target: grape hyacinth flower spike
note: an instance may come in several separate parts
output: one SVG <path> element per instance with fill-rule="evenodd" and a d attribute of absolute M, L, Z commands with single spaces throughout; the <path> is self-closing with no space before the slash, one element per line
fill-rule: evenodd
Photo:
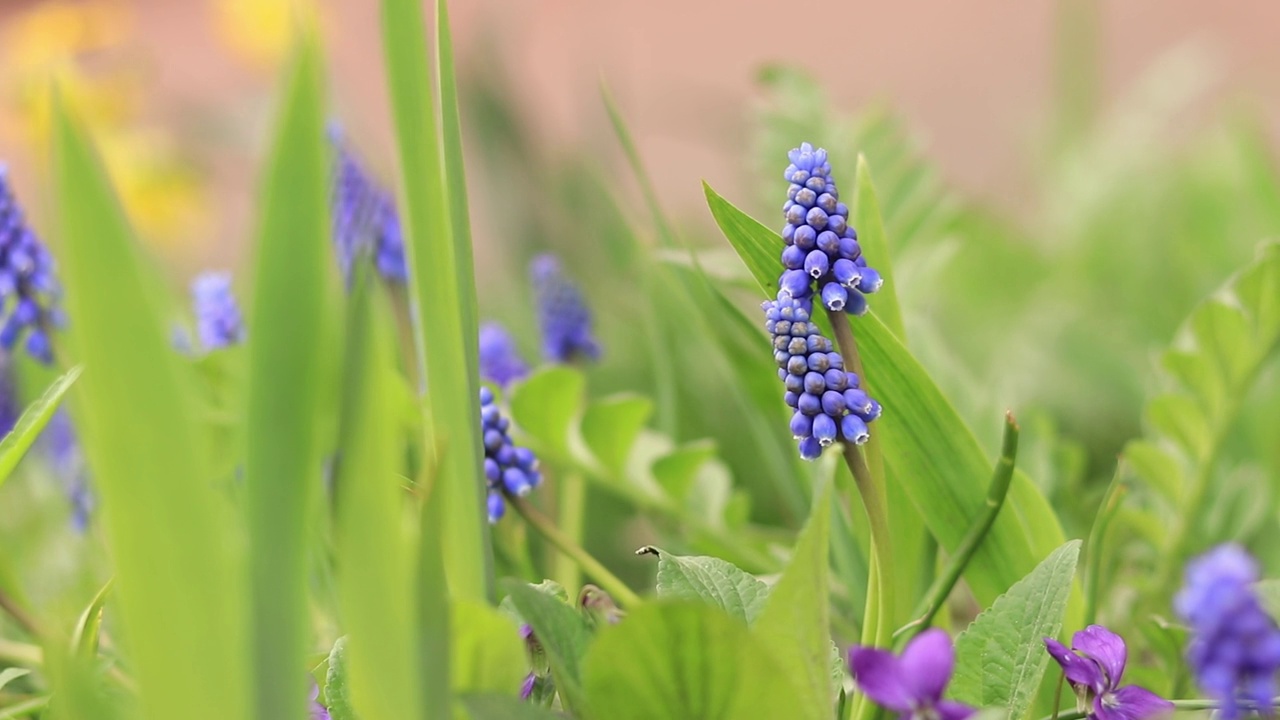
<path fill-rule="evenodd" d="M 61 312 L 57 305 L 60 295 L 60 287 L 56 277 L 54 260 L 44 245 L 25 221 L 23 213 L 10 186 L 7 169 L 0 164 L 0 348 L 11 352 L 21 340 L 26 352 L 41 363 L 50 364 L 53 360 L 50 332 L 63 324 Z"/>
<path fill-rule="evenodd" d="M 329 135 L 336 154 L 332 196 L 333 239 L 343 277 L 350 283 L 353 265 L 361 254 L 368 252 L 372 254 L 377 271 L 388 281 L 404 283 L 408 276 L 401 225 L 392 194 L 376 184 L 344 141 L 340 129 L 331 124 Z"/>
<path fill-rule="evenodd" d="M 880 416 L 881 406 L 859 387 L 859 378 L 855 373 L 846 371 L 843 359 L 829 339 L 823 336 L 812 319 L 812 301 L 779 292 L 778 299 L 762 304 L 766 317 L 766 329 L 771 335 L 779 377 L 785 385 L 784 401 L 794 410 L 789 428 L 798 443 L 800 456 L 807 460 L 818 459 L 824 448 L 839 440 L 863 445 L 870 437 L 868 424 Z"/>
<path fill-rule="evenodd" d="M 486 387 L 480 389 L 481 413 L 481 431 L 485 454 L 484 471 L 488 491 L 487 508 L 489 523 L 496 523 L 505 513 L 504 494 L 522 497 L 530 493 L 541 481 L 537 459 L 529 449 L 514 445 L 508 434 L 510 422 L 501 412 L 497 405 L 492 391 Z"/>
<path fill-rule="evenodd" d="M 244 340 L 244 329 L 240 309 L 232 291 L 230 273 L 206 272 L 196 277 L 191 285 L 197 335 L 201 345 L 207 351 L 219 349 L 238 344 Z"/>
<path fill-rule="evenodd" d="M 1202 688 L 1221 703 L 1220 720 L 1234 720 L 1245 710 L 1257 710 L 1267 715 L 1272 714 L 1272 702 L 1277 690 L 1275 678 L 1280 668 L 1280 629 L 1262 607 L 1253 587 L 1260 577 L 1257 563 L 1241 546 L 1227 543 L 1206 553 L 1187 564 L 1185 585 L 1174 601 L 1175 609 L 1191 628 L 1192 638 L 1188 647 L 1188 660 Z"/>
<path fill-rule="evenodd" d="M 848 665 L 859 690 L 876 703 L 899 714 L 901 720 L 964 720 L 975 713 L 975 709 L 962 703 L 943 699 L 943 694 L 952 676 L 955 658 L 951 640 L 945 631 L 934 628 L 922 632 L 909 642 L 899 657 L 887 650 L 855 646 L 848 651 Z"/>
<path fill-rule="evenodd" d="M 543 339 L 543 354 L 547 360 L 559 363 L 570 363 L 580 359 L 597 360 L 601 351 L 593 333 L 591 313 L 582 294 L 564 273 L 559 260 L 551 255 L 540 255 L 531 262 L 530 271 L 538 312 L 538 317 Z"/>
<path fill-rule="evenodd" d="M 1120 686 L 1127 660 L 1127 649 L 1123 638 L 1100 625 L 1091 625 L 1073 635 L 1071 649 L 1051 637 L 1042 638 L 1050 655 L 1061 667 L 1068 682 L 1076 693 L 1080 710 L 1087 713 L 1088 720 L 1142 720 L 1170 712 L 1174 707 L 1172 703 L 1137 685 Z"/>
<path fill-rule="evenodd" d="M 494 383 L 504 388 L 528 375 L 529 367 L 521 357 L 513 339 L 501 324 L 494 322 L 485 322 L 479 329 L 479 362 L 481 378 Z"/>
<path fill-rule="evenodd" d="M 783 210 L 786 222 L 781 234 L 786 245 L 781 256 L 784 270 L 779 279 L 779 290 L 797 298 L 806 298 L 816 294 L 819 302 L 829 310 L 861 315 L 867 310 L 866 294 L 877 292 L 883 283 L 879 273 L 868 265 L 859 245 L 855 229 L 848 224 L 849 208 L 841 202 L 825 148 L 816 148 L 806 142 L 787 153 L 790 162 L 783 175 L 790 184 Z"/>

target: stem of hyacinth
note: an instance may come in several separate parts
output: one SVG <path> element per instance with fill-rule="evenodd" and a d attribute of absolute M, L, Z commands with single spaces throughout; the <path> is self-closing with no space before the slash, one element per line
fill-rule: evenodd
<path fill-rule="evenodd" d="M 1123 464 L 1122 458 L 1118 463 L 1112 480 L 1107 489 L 1096 515 L 1085 545 L 1085 569 L 1084 592 L 1085 597 L 1084 626 L 1095 624 L 1098 602 L 1102 586 L 1101 575 L 1106 555 L 1103 550 L 1107 530 L 1112 519 L 1116 514 L 1126 490 L 1125 486 L 1121 479 Z"/>
<path fill-rule="evenodd" d="M 553 522 L 530 504 L 526 499 L 508 494 L 505 498 L 527 524 L 552 544 L 562 553 L 570 558 L 620 605 L 630 609 L 636 607 L 643 603 L 640 597 L 584 549 L 561 531 Z"/>
<path fill-rule="evenodd" d="M 969 563 L 989 532 L 1001 510 L 1012 482 L 1016 461 L 1020 429 L 1011 412 L 1006 412 L 1002 448 L 1002 452 L 995 465 L 984 507 L 980 515 L 971 526 L 913 613 L 914 620 L 894 633 L 896 647 L 901 648 L 921 630 L 929 626 L 936 614 L 944 604 Z"/>
<path fill-rule="evenodd" d="M 1221 704 L 1218 700 L 1198 698 L 1180 699 L 1171 701 L 1174 711 L 1192 711 L 1215 710 L 1220 708 Z M 1041 720 L 1083 720 L 1090 715 L 1092 711 L 1073 711 L 1047 716 Z M 1280 696 L 1271 700 L 1267 707 L 1273 709 L 1280 707 Z"/>
<path fill-rule="evenodd" d="M 562 473 L 559 477 L 557 516 L 559 528 L 571 541 L 580 546 L 583 541 L 586 495 L 586 481 L 579 472 L 570 471 Z M 557 555 L 553 564 L 553 576 L 567 591 L 574 592 L 581 585 L 581 575 L 578 562 L 567 554 L 562 553 Z"/>

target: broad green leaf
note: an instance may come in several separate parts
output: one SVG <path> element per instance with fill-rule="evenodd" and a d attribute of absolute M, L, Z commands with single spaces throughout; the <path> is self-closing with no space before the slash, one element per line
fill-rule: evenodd
<path fill-rule="evenodd" d="M 472 720 L 561 720 L 564 716 L 538 706 L 512 695 L 481 693 L 465 695 L 460 699 Z"/>
<path fill-rule="evenodd" d="M 56 102 L 52 115 L 54 202 L 63 252 L 60 258 L 68 316 L 68 359 L 89 369 L 76 384 L 76 419 L 101 505 L 106 540 L 114 563 L 121 621 L 129 639 L 130 668 L 144 700 L 144 718 L 158 719 L 218 720 L 229 717 L 249 717 L 246 625 L 241 604 L 223 599 L 245 597 L 245 572 L 238 553 L 237 528 L 229 503 L 212 480 L 198 427 L 190 372 L 171 348 L 169 326 L 163 321 L 156 277 L 136 251 L 128 224 L 87 135 L 62 104 Z M 55 689 L 76 696 L 75 686 Z M 305 693 L 301 678 L 289 683 Z"/>
<path fill-rule="evenodd" d="M 538 450 L 562 457 L 568 456 L 571 424 L 582 406 L 585 393 L 586 380 L 580 371 L 565 366 L 549 366 L 538 370 L 515 387 L 510 400 L 512 418 L 520 429 L 534 440 Z"/>
<path fill-rule="evenodd" d="M 689 496 L 695 484 L 699 470 L 716 457 L 716 446 L 710 442 L 702 441 L 684 445 L 656 459 L 651 466 L 651 472 L 656 482 L 672 497 L 682 501 Z"/>
<path fill-rule="evenodd" d="M 1043 637 L 1057 637 L 1061 631 L 1065 609 L 1070 595 L 1081 543 L 1074 539 L 1052 553 L 1025 578 L 1017 583 L 974 621 L 956 640 L 956 672 L 949 689 L 955 699 L 979 707 L 999 707 L 1008 709 L 1007 717 L 1017 720 L 1025 714 L 1039 685 L 1049 660 L 1043 644 Z"/>
<path fill-rule="evenodd" d="M 711 603 L 730 615 L 748 624 L 753 623 L 764 607 L 769 593 L 767 584 L 724 560 L 702 556 L 677 556 L 658 549 L 653 550 L 658 556 L 656 591 L 660 598 L 671 600 L 700 600 Z"/>
<path fill-rule="evenodd" d="M 877 314 L 885 325 L 905 346 L 906 342 L 905 326 L 896 289 L 893 285 L 893 274 L 888 242 L 876 189 L 872 181 L 870 167 L 865 157 L 859 153 L 856 174 L 857 181 L 849 219 L 857 234 L 858 241 L 869 264 L 880 272 L 886 283 L 872 298 Z"/>
<path fill-rule="evenodd" d="M 586 410 L 581 421 L 581 434 L 590 451 L 612 475 L 617 476 L 623 472 L 630 451 L 639 433 L 653 413 L 653 402 L 645 397 L 632 394 L 620 394 L 590 404 Z"/>
<path fill-rule="evenodd" d="M 348 684 L 353 706 L 361 717 L 421 717 L 423 705 L 431 701 L 421 680 L 423 673 L 409 628 L 413 626 L 412 542 L 405 515 L 405 499 L 399 467 L 404 447 L 396 409 L 400 392 L 390 325 L 393 321 L 389 304 L 374 279 L 370 262 L 358 266 L 347 314 L 342 408 L 339 429 L 339 453 L 334 490 L 337 588 L 343 626 L 349 636 Z"/>
<path fill-rule="evenodd" d="M 78 619 L 71 637 L 71 647 L 81 658 L 92 659 L 96 657 L 99 644 L 99 636 L 103 618 L 105 604 L 113 583 L 112 579 L 108 580 L 94 597 Z"/>
<path fill-rule="evenodd" d="M 13 681 L 30 674 L 31 670 L 23 668 L 10 667 L 0 671 L 0 690 Z"/>
<path fill-rule="evenodd" d="M 1264 608 L 1275 619 L 1280 621 L 1280 579 L 1269 579 L 1256 582 L 1254 587 Z"/>
<path fill-rule="evenodd" d="M 34 402 L 27 408 L 9 433 L 0 442 L 0 486 L 2 486 L 52 417 L 64 396 L 79 376 L 83 366 L 76 366 L 60 377 Z"/>
<path fill-rule="evenodd" d="M 350 685 L 350 672 L 347 647 L 348 641 L 347 635 L 336 639 L 328 657 L 325 681 L 325 700 L 329 714 L 330 720 L 355 720 L 359 717 L 355 710 Z"/>
<path fill-rule="evenodd" d="M 568 604 L 528 584 L 512 582 L 507 585 L 511 600 L 523 618 L 532 628 L 536 637 L 547 653 L 555 683 L 569 709 L 578 710 L 583 706 L 583 658 L 590 640 L 590 632 L 581 614 Z"/>
<path fill-rule="evenodd" d="M 1171 438 L 1180 446 L 1191 453 L 1193 459 L 1199 460 L 1205 458 L 1210 446 L 1210 427 L 1201 405 L 1189 396 L 1177 394 L 1167 394 L 1155 398 L 1147 405 L 1146 420 L 1158 432 Z"/>
<path fill-rule="evenodd" d="M 399 194 L 414 310 L 414 336 L 426 388 L 425 404 L 432 431 L 430 446 L 440 464 L 437 481 L 441 489 L 444 559 L 451 594 L 458 597 L 484 601 L 493 595 L 492 554 L 484 507 L 479 430 L 479 389 L 475 284 L 465 203 L 463 172 L 446 8 L 438 6 L 436 55 L 429 52 L 423 8 L 420 0 L 381 0 L 383 44 L 397 142 L 401 182 Z"/>
<path fill-rule="evenodd" d="M 318 47 L 305 40 L 288 76 L 262 191 L 252 305 L 247 316 L 249 373 L 246 428 L 245 499 L 250 548 L 251 606 L 256 715 L 263 717 L 300 720 L 305 714 L 306 685 L 299 671 L 309 640 L 307 601 L 308 512 L 321 477 L 317 419 L 322 383 L 322 354 L 326 283 L 332 265 L 329 235 L 327 178 L 330 168 L 324 148 L 324 105 Z"/>
<path fill-rule="evenodd" d="M 478 693 L 515 693 L 528 672 L 524 642 L 519 633 L 519 627 L 512 619 L 488 605 L 465 601 L 454 602 L 451 620 L 452 658 L 452 679 L 454 688 L 459 694 Z"/>
<path fill-rule="evenodd" d="M 605 628 L 590 649 L 584 662 L 586 691 L 590 710 L 586 716 L 598 720 L 744 720 L 759 718 L 800 718 L 794 711 L 800 698 L 768 642 L 749 632 L 745 624 L 704 603 L 657 603 L 649 603 L 630 613 L 624 623 Z M 829 718 L 832 706 L 825 708 Z"/>
<path fill-rule="evenodd" d="M 829 621 L 829 566 L 830 484 L 820 488 L 808 523 L 798 539 L 791 561 L 772 590 L 764 609 L 753 627 L 753 632 L 766 639 L 772 647 L 780 666 L 802 692 L 788 717 L 817 720 L 829 717 L 835 701 L 830 669 L 831 643 Z"/>
<path fill-rule="evenodd" d="M 1161 492 L 1168 502 L 1177 502 L 1183 485 L 1183 473 L 1177 461 L 1163 449 L 1150 441 L 1133 440 L 1125 448 L 1123 457 L 1139 475 L 1147 480 L 1153 488 Z"/>
<path fill-rule="evenodd" d="M 926 525 L 944 548 L 954 550 L 982 509 L 991 465 L 978 442 L 922 367 L 873 313 L 852 319 L 870 390 L 886 409 L 873 428 L 882 434 L 889 483 L 902 485 L 924 518 Z M 1015 512 L 1002 512 L 964 575 L 981 604 L 989 603 L 1036 565 L 1036 557 L 1046 554 L 1064 540 L 1058 520 L 1023 473 L 1016 471 L 1007 506 Z M 706 187 L 707 197 L 722 230 L 754 273 L 761 288 L 771 294 L 780 269 L 778 254 L 781 238 Z"/>

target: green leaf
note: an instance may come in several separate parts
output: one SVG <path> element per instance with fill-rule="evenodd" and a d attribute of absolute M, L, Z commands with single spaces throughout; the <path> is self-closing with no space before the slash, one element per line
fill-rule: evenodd
<path fill-rule="evenodd" d="M 831 645 L 829 621 L 829 569 L 830 485 L 819 489 L 808 523 L 798 539 L 792 559 L 771 592 L 764 610 L 753 627 L 753 632 L 766 638 L 772 646 L 778 663 L 802 692 L 787 717 L 818 720 L 829 717 L 835 702 L 831 677 Z"/>
<path fill-rule="evenodd" d="M 944 548 L 954 550 L 982 509 L 990 467 L 981 446 L 919 363 L 873 313 L 852 320 L 866 372 L 867 387 L 886 409 L 873 428 L 882 434 L 888 481 L 904 487 L 930 530 Z M 989 603 L 1036 565 L 1036 559 L 1063 542 L 1061 527 L 1048 504 L 1022 472 L 1016 472 L 1007 503 L 1012 512 L 1002 512 L 964 575 L 981 604 Z M 725 235 L 754 273 L 761 289 L 771 296 L 780 270 L 778 255 L 781 238 L 706 187 L 708 201 Z"/>
<path fill-rule="evenodd" d="M 510 693 L 519 687 L 527 673 L 526 653 L 518 626 L 507 616 L 488 605 L 465 601 L 454 602 L 451 620 L 452 656 L 451 669 L 454 689 L 461 694 L 490 692 L 497 693 Z"/>
<path fill-rule="evenodd" d="M 656 482 L 665 490 L 667 494 L 683 503 L 691 494 L 697 482 L 699 472 L 707 463 L 716 459 L 717 449 L 713 443 L 706 441 L 697 441 L 682 446 L 656 459 L 651 466 L 651 472 Z"/>
<path fill-rule="evenodd" d="M 596 458 L 613 476 L 620 476 L 625 469 L 626 461 L 639 433 L 653 413 L 653 402 L 645 397 L 627 393 L 617 395 L 589 404 L 581 422 L 581 433 L 584 441 Z"/>
<path fill-rule="evenodd" d="M 560 720 L 563 716 L 511 695 L 481 693 L 465 695 L 461 699 L 471 720 Z"/>
<path fill-rule="evenodd" d="M 581 614 L 568 604 L 528 584 L 513 582 L 507 584 L 511 600 L 523 618 L 532 628 L 536 637 L 547 653 L 555 683 L 567 707 L 578 711 L 583 705 L 583 658 L 590 640 L 590 632 Z"/>
<path fill-rule="evenodd" d="M 1254 587 L 1265 610 L 1275 619 L 1280 620 L 1280 579 L 1267 579 L 1255 583 Z"/>
<path fill-rule="evenodd" d="M 1016 584 L 973 622 L 956 640 L 956 672 L 950 687 L 953 698 L 978 707 L 1007 707 L 1009 718 L 1016 720 L 1025 714 L 1039 685 L 1049 660 L 1042 638 L 1059 636 L 1072 585 L 1081 542 L 1074 539 L 1052 553 L 1025 578 Z"/>
<path fill-rule="evenodd" d="M 82 366 L 76 366 L 56 380 L 42 395 L 25 410 L 13 428 L 0 442 L 0 485 L 1 487 L 55 413 L 63 397 L 75 382 L 82 370 Z"/>
<path fill-rule="evenodd" d="M 245 623 L 241 604 L 223 599 L 246 597 L 235 514 L 213 480 L 198 428 L 190 371 L 171 347 L 169 327 L 162 319 L 159 282 L 135 249 L 130 229 L 88 137 L 60 102 L 52 112 L 53 196 L 64 253 L 59 258 L 66 291 L 68 358 L 89 368 L 75 385 L 77 422 L 101 504 L 106 540 L 115 567 L 121 622 L 128 634 L 130 666 L 149 718 L 204 720 L 249 716 Z M 78 694 L 76 687 L 63 687 L 70 697 Z"/>
<path fill-rule="evenodd" d="M 255 662 L 251 675 L 256 682 L 256 714 L 262 717 L 301 718 L 305 711 L 305 684 L 297 669 L 302 666 L 309 635 L 307 615 L 307 520 L 320 469 L 317 419 L 322 385 L 321 353 L 328 274 L 332 272 L 327 179 L 330 168 L 324 148 L 324 106 L 318 50 L 311 41 L 304 41 L 289 73 L 263 188 L 252 305 L 247 317 L 249 373 L 246 430 L 245 489 L 252 588 L 251 623 Z"/>
<path fill-rule="evenodd" d="M 10 667 L 0 671 L 0 690 L 13 681 L 30 674 L 31 670 L 23 668 Z"/>
<path fill-rule="evenodd" d="M 100 629 L 102 624 L 105 603 L 113 584 L 113 580 L 108 580 L 94 597 L 78 619 L 71 637 L 71 647 L 81 658 L 88 659 L 95 658 L 98 650 Z"/>
<path fill-rule="evenodd" d="M 422 3 L 417 0 L 382 0 L 383 47 L 397 141 L 401 181 L 399 196 L 415 315 L 414 336 L 427 388 L 425 403 L 432 430 L 430 446 L 439 465 L 437 478 L 441 491 L 445 567 L 451 592 L 457 597 L 483 601 L 493 596 L 492 553 L 485 515 L 481 468 L 482 451 L 479 436 L 479 392 L 475 281 L 465 207 L 464 180 L 446 7 L 438 0 L 436 56 L 429 54 Z"/>
<path fill-rule="evenodd" d="M 441 701 L 429 696 L 412 634 L 405 631 L 413 625 L 412 540 L 403 520 L 405 498 L 398 466 L 405 447 L 396 411 L 401 391 L 397 374 L 390 304 L 374 277 L 371 263 L 358 264 L 347 312 L 342 408 L 339 426 L 339 453 L 334 490 L 336 573 L 343 628 L 349 633 L 349 680 L 351 701 L 361 717 L 421 717 L 424 704 Z"/>
<path fill-rule="evenodd" d="M 586 686 L 590 707 L 587 717 L 602 720 L 747 720 L 757 718 L 794 718 L 798 694 L 768 644 L 748 631 L 745 624 L 704 603 L 658 603 L 649 603 L 630 613 L 625 622 L 604 629 L 586 656 Z"/>
<path fill-rule="evenodd" d="M 565 366 L 548 366 L 538 370 L 514 388 L 510 401 L 512 418 L 520 429 L 534 440 L 534 444 L 541 452 L 562 457 L 568 457 L 571 424 L 582 406 L 585 394 L 586 379 L 580 371 Z"/>
<path fill-rule="evenodd" d="M 870 259 L 871 263 L 880 273 L 886 284 L 872 298 L 877 314 L 885 325 L 905 346 L 906 342 L 905 327 L 896 289 L 893 283 L 893 274 L 888 242 L 876 189 L 872 181 L 870 168 L 865 156 L 859 154 L 857 165 L 857 180 L 853 203 L 850 212 L 850 222 L 857 231 L 857 238 L 865 256 Z"/>
<path fill-rule="evenodd" d="M 702 556 L 679 556 L 654 548 L 653 552 L 658 555 L 658 567 L 656 589 L 659 598 L 674 600 L 700 600 L 711 603 L 732 616 L 748 624 L 753 623 L 764 607 L 770 591 L 767 584 L 724 560 Z"/>
<path fill-rule="evenodd" d="M 336 640 L 328 656 L 325 683 L 325 700 L 331 720 L 355 720 L 359 717 L 354 708 L 349 679 L 350 671 L 347 656 L 348 636 L 342 636 Z"/>

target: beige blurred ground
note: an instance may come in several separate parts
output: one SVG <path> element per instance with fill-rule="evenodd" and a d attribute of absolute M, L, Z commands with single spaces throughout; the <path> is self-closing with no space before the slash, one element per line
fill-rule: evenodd
<path fill-rule="evenodd" d="M 1056 4 L 1040 0 L 1002 0 L 809 3 L 649 0 L 454 0 L 453 9 L 460 63 L 499 62 L 512 77 L 524 118 L 550 150 L 603 146 L 605 125 L 596 84 L 601 76 L 612 86 L 669 206 L 695 212 L 701 177 L 732 193 L 738 192 L 755 74 L 764 63 L 781 61 L 809 69 L 823 81 L 837 107 L 850 111 L 879 100 L 898 110 L 921 137 L 949 180 L 978 196 L 1013 206 L 1029 169 L 1029 150 L 1052 114 Z M 168 134 L 167 147 L 196 157 L 206 192 L 198 203 L 215 209 L 176 235 L 168 254 L 182 265 L 235 261 L 247 228 L 255 169 L 266 127 L 274 75 L 217 30 L 215 4 L 234 0 L 122 0 L 116 3 L 130 24 L 126 46 L 108 52 L 108 63 L 124 63 L 136 77 L 141 109 L 127 120 Z M 1239 98 L 1262 107 L 1273 131 L 1280 116 L 1280 4 L 1260 1 L 1209 3 L 1196 0 L 1119 0 L 1098 4 L 1104 99 L 1117 98 L 1157 57 L 1177 47 L 1195 43 L 1217 62 L 1215 98 Z M 373 0 L 332 0 L 322 4 L 337 111 L 382 168 L 389 167 L 390 147 L 376 5 Z M 15 164 L 20 187 L 38 186 L 37 162 L 22 135 L 0 126 L 0 156 Z M 0 29 L 9 28 L 44 2 L 0 0 Z M 240 7 L 265 8 L 277 0 L 242 0 Z"/>

